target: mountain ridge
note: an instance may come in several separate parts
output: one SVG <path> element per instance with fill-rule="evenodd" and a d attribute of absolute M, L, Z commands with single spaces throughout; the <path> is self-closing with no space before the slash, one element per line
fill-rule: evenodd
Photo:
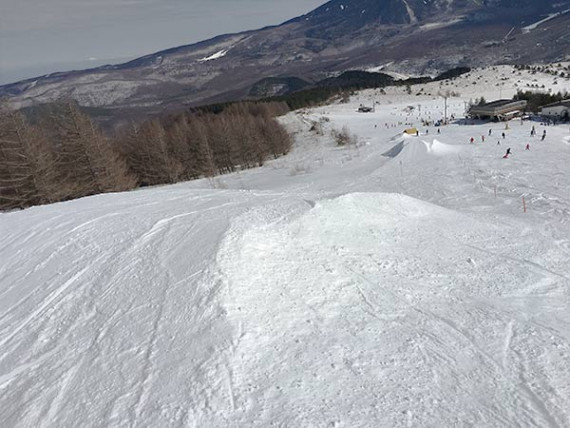
<path fill-rule="evenodd" d="M 18 108 L 50 102 L 63 98 L 73 98 L 82 105 L 106 110 L 103 115 L 114 118 L 153 114 L 208 103 L 248 97 L 254 84 L 265 78 L 294 77 L 313 82 L 347 70 L 387 65 L 395 70 L 421 74 L 435 74 L 457 66 L 480 66 L 504 63 L 522 63 L 546 61 L 561 61 L 570 55 L 570 37 L 567 32 L 570 15 L 570 1 L 504 0 L 389 0 L 380 2 L 371 0 L 333 0 L 312 11 L 279 25 L 238 33 L 221 35 L 201 42 L 175 47 L 146 55 L 123 64 L 103 66 L 88 70 L 56 73 L 7 85 L 0 87 L 0 96 L 9 97 Z M 523 32 L 523 27 L 537 22 L 555 12 L 561 14 L 540 24 L 540 31 Z"/>

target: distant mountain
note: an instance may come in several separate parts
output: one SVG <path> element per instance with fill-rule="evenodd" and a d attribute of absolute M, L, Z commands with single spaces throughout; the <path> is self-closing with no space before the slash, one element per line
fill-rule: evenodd
<path fill-rule="evenodd" d="M 280 25 L 237 34 L 223 35 L 200 43 L 175 48 L 145 56 L 125 64 L 65 73 L 57 73 L 0 87 L 0 96 L 8 96 L 21 107 L 49 102 L 62 98 L 73 98 L 103 119 L 129 118 L 201 104 L 291 91 L 347 70 L 375 68 L 412 74 L 435 74 L 457 66 L 480 66 L 501 63 L 530 63 L 570 60 L 570 0 L 333 0 L 311 12 Z"/>

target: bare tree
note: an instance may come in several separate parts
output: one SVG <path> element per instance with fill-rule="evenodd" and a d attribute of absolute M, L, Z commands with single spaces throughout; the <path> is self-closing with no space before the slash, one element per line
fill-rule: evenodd
<path fill-rule="evenodd" d="M 133 125 L 123 138 L 122 145 L 123 152 L 130 170 L 138 177 L 139 184 L 143 186 L 170 183 L 174 183 L 181 174 L 183 168 L 179 161 L 172 157 L 169 150 L 166 132 L 158 119 L 153 119 L 142 124 L 141 126 Z"/>
<path fill-rule="evenodd" d="M 20 208 L 36 204 L 42 204 L 59 200 L 61 196 L 57 181 L 56 160 L 43 134 L 34 127 L 27 123 L 23 115 L 2 105 L 0 109 L 0 209 Z"/>
<path fill-rule="evenodd" d="M 77 197 L 104 192 L 125 190 L 133 187 L 137 181 L 129 174 L 126 163 L 103 135 L 98 131 L 89 117 L 80 111 L 77 105 L 73 102 L 66 102 L 58 105 L 52 112 L 48 120 L 44 122 L 44 126 L 49 126 L 61 159 L 61 168 L 71 197 Z"/>
<path fill-rule="evenodd" d="M 134 124 L 110 141 L 97 128 L 89 116 L 82 112 L 75 102 L 62 102 L 49 107 L 46 114 L 40 115 L 39 124 L 31 125 L 21 113 L 4 109 L 0 110 L 0 210 L 58 201 L 104 192 L 126 190 L 138 185 L 163 184 L 213 175 L 262 165 L 268 156 L 276 157 L 289 151 L 292 144 L 288 134 L 274 117 L 289 110 L 285 103 L 241 103 L 229 106 L 223 112 L 209 113 L 186 113 L 148 120 L 139 125 Z"/>
<path fill-rule="evenodd" d="M 215 175 L 216 169 L 212 150 L 210 146 L 208 133 L 207 132 L 207 126 L 202 119 L 195 118 L 189 118 L 189 127 L 190 137 L 188 141 L 196 167 L 195 173 L 197 178 L 201 176 L 211 177 Z"/>

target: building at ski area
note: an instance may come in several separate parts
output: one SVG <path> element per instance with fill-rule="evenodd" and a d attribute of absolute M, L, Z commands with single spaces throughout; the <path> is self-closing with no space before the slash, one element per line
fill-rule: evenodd
<path fill-rule="evenodd" d="M 517 101 L 509 100 L 497 100 L 492 102 L 472 106 L 468 112 L 468 117 L 473 118 L 482 119 L 505 120 L 522 115 L 527 105 L 527 100 L 521 100 Z"/>
<path fill-rule="evenodd" d="M 564 120 L 570 119 L 570 100 L 564 100 L 559 102 L 546 105 L 541 108 L 541 115 L 552 118 L 556 118 Z"/>

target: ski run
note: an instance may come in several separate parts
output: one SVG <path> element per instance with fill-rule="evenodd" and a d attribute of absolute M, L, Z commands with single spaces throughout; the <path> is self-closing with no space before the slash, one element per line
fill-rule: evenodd
<path fill-rule="evenodd" d="M 570 427 L 570 125 L 547 126 L 536 121 L 511 120 L 508 124 L 460 121 L 439 128 L 421 125 L 420 119 L 433 121 L 444 117 L 444 98 L 417 94 L 417 86 L 409 96 L 403 88 L 361 91 L 348 102 L 294 112 L 281 119 L 295 137 L 294 151 L 257 169 L 181 184 L 102 195 L 0 215 L 0 427 Z M 480 80 L 476 86 L 459 78 L 454 84 L 461 96 L 448 98 L 448 114 L 463 118 L 466 102 L 477 92 L 488 100 L 499 98 L 495 87 Z M 515 93 L 509 67 L 477 72 L 494 82 L 505 72 L 504 98 Z M 356 143 L 338 147 L 332 133 L 347 127 Z M 358 106 L 379 101 L 373 113 L 357 113 Z M 408 126 L 417 126 L 420 136 L 402 134 Z M 529 136 L 533 125 L 538 136 Z"/>

